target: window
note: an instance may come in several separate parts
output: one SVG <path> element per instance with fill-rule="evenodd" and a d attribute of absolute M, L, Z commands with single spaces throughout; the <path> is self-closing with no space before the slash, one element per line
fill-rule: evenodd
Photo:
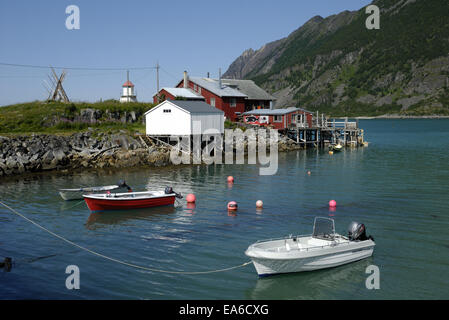
<path fill-rule="evenodd" d="M 231 98 L 230 101 L 230 106 L 232 107 L 236 107 L 236 98 Z"/>
<path fill-rule="evenodd" d="M 296 123 L 297 121 L 297 114 L 292 114 L 291 117 L 291 121 L 292 123 Z"/>
<path fill-rule="evenodd" d="M 201 87 L 198 86 L 198 93 L 201 94 Z"/>
<path fill-rule="evenodd" d="M 282 122 L 282 115 L 277 115 L 273 116 L 273 121 L 276 122 Z"/>
<path fill-rule="evenodd" d="M 214 107 L 215 107 L 215 98 L 211 98 L 210 101 L 210 105 Z"/>
<path fill-rule="evenodd" d="M 171 113 L 171 109 L 163 109 L 163 112 L 166 113 Z"/>

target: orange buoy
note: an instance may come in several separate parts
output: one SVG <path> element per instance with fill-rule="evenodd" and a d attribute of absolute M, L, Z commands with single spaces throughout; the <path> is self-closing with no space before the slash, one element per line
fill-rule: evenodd
<path fill-rule="evenodd" d="M 188 194 L 186 197 L 186 201 L 189 203 L 195 203 L 196 201 L 196 196 L 193 194 Z"/>
<path fill-rule="evenodd" d="M 333 155 L 333 151 L 329 151 L 329 154 L 332 155 Z"/>
<path fill-rule="evenodd" d="M 256 207 L 258 208 L 262 208 L 263 206 L 263 201 L 261 200 L 257 200 L 256 203 Z"/>
<path fill-rule="evenodd" d="M 237 202 L 233 201 L 230 201 L 227 205 L 227 209 L 230 210 L 237 210 L 238 208 Z"/>
<path fill-rule="evenodd" d="M 233 176 L 228 176 L 227 181 L 229 183 L 233 183 L 234 181 L 234 180 Z"/>

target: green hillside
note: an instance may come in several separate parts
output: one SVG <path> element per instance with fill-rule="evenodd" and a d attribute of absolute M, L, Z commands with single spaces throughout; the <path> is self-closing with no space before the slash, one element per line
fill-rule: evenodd
<path fill-rule="evenodd" d="M 131 131 L 144 131 L 143 114 L 153 106 L 153 104 L 143 103 L 121 103 L 115 100 L 109 100 L 101 102 L 91 103 L 80 102 L 76 103 L 44 102 L 37 101 L 33 102 L 0 107 L 0 134 L 33 133 L 69 133 L 89 128 L 97 128 L 106 131 L 126 130 Z"/>
<path fill-rule="evenodd" d="M 369 30 L 364 26 L 368 15 L 363 8 L 355 12 L 345 12 L 326 18 L 316 17 L 284 39 L 270 52 L 259 53 L 255 51 L 252 62 L 247 58 L 246 62 L 252 66 L 243 77 L 251 79 L 277 96 L 288 106 L 292 105 L 310 109 L 323 111 L 337 116 L 350 115 L 370 115 L 393 114 L 422 115 L 434 114 L 449 115 L 449 2 L 445 0 L 428 0 L 406 1 L 381 0 L 372 2 L 380 8 L 380 30 Z M 224 76 L 233 77 L 233 64 Z"/>

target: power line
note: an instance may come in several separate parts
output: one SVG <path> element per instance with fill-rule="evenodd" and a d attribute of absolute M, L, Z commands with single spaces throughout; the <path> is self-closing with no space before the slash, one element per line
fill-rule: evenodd
<path fill-rule="evenodd" d="M 124 71 L 129 70 L 138 70 L 151 69 L 155 69 L 157 68 L 153 66 L 151 67 L 147 66 L 141 67 L 75 67 L 53 66 L 32 65 L 24 64 L 17 64 L 0 62 L 1 67 L 2 66 L 17 67 L 29 68 L 50 69 L 52 68 L 57 69 L 78 70 L 120 70 Z"/>

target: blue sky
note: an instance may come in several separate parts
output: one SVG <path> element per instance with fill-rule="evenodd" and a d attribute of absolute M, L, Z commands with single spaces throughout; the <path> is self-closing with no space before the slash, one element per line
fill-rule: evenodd
<path fill-rule="evenodd" d="M 106 68 L 151 67 L 160 64 L 160 87 L 173 86 L 182 78 L 182 71 L 187 70 L 191 76 L 206 76 L 208 71 L 212 77 L 217 77 L 219 67 L 224 73 L 230 64 L 247 48 L 257 49 L 266 43 L 286 36 L 317 14 L 325 17 L 346 10 L 357 10 L 369 4 L 371 0 L 316 0 L 312 1 L 290 0 L 247 0 L 147 1 L 128 0 L 124 1 L 82 0 L 27 1 L 19 0 L 12 1 L 0 0 L 0 62 L 24 65 Z M 121 86 L 126 79 L 126 70 L 69 70 L 64 86 L 70 99 L 74 101 L 96 101 L 100 99 L 119 98 Z M 46 99 L 46 92 L 42 84 L 49 73 L 48 69 L 0 66 L 0 105 Z M 130 70 L 130 80 L 135 84 L 139 101 L 150 101 L 156 90 L 156 73 L 154 69 Z M 80 30 L 66 30 L 65 22 L 68 15 L 64 11 L 68 5 L 77 5 L 80 10 Z"/>

